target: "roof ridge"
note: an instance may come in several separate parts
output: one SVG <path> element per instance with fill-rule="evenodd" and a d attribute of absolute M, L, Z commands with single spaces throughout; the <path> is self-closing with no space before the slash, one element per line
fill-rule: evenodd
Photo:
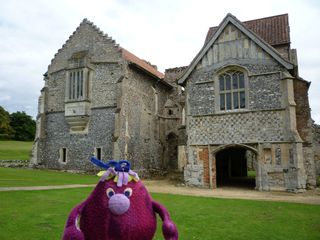
<path fill-rule="evenodd" d="M 224 20 L 228 17 L 231 17 L 246 25 L 246 27 L 253 31 L 261 37 L 271 45 L 290 44 L 290 36 L 289 21 L 289 17 L 288 13 L 271 16 L 261 18 L 257 19 L 253 19 L 245 21 L 241 21 L 231 14 L 228 13 Z M 209 27 L 204 43 L 208 42 L 215 32 L 220 26 L 221 22 L 219 25 L 215 26 Z M 280 24 L 281 22 L 282 26 L 278 26 L 282 34 L 275 35 L 271 38 L 270 31 L 273 31 L 275 24 Z M 262 32 L 262 26 L 264 26 L 264 30 Z"/>
<path fill-rule="evenodd" d="M 231 16 L 234 18 L 238 19 L 240 22 L 245 23 L 253 21 L 262 20 L 271 18 L 283 16 L 287 15 L 288 17 L 288 13 L 275 15 L 261 18 L 253 19 L 242 21 L 240 20 L 236 17 L 230 13 L 229 12 L 223 20 L 228 17 Z M 218 28 L 223 21 L 221 22 L 217 25 L 215 26 L 209 27 L 209 29 L 212 28 Z"/>
<path fill-rule="evenodd" d="M 284 13 L 286 14 L 280 14 L 266 17 L 254 19 L 244 21 L 240 21 L 244 23 L 252 21 L 262 20 L 271 18 L 283 16 L 287 15 L 288 17 L 288 13 Z"/>

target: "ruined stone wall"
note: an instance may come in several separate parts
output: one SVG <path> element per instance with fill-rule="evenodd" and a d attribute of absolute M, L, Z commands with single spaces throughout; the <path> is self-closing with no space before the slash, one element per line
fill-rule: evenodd
<path fill-rule="evenodd" d="M 309 83 L 304 80 L 294 79 L 294 98 L 296 105 L 296 117 L 297 129 L 301 138 L 302 138 L 303 142 L 304 166 L 306 171 L 307 179 L 307 184 L 311 186 L 316 186 L 316 171 L 314 155 L 314 151 L 312 145 L 313 140 L 312 125 L 311 113 L 308 96 Z"/>
<path fill-rule="evenodd" d="M 312 141 L 312 123 L 309 103 L 308 96 L 309 83 L 307 81 L 295 79 L 294 82 L 294 98 L 296 105 L 296 115 L 297 129 L 299 133 L 300 136 L 305 143 L 311 143 Z"/>
<path fill-rule="evenodd" d="M 165 69 L 165 76 L 164 80 L 171 83 L 173 87 L 169 93 L 169 99 L 166 104 L 166 105 L 162 110 L 161 128 L 163 127 L 166 129 L 165 134 L 166 138 L 165 151 L 165 161 L 167 166 L 176 165 L 178 169 L 167 169 L 173 171 L 182 171 L 186 165 L 186 159 L 185 146 L 187 141 L 187 137 L 185 125 L 185 90 L 181 86 L 177 85 L 177 81 L 185 71 L 187 67 L 179 67 L 175 68 Z M 176 137 L 175 142 L 178 146 L 169 146 L 173 143 L 171 142 L 172 136 Z M 173 156 L 172 152 L 177 152 L 177 156 Z M 173 104 L 168 104 L 170 102 Z"/>
<path fill-rule="evenodd" d="M 102 156 L 104 160 L 112 159 L 112 137 L 114 126 L 114 114 L 116 103 L 116 83 L 122 74 L 122 68 L 120 64 L 100 63 L 95 65 L 89 84 L 90 86 L 89 91 L 90 113 L 87 133 L 76 133 L 70 134 L 70 127 L 66 121 L 65 114 L 65 88 L 66 74 L 65 70 L 52 73 L 46 80 L 47 91 L 46 96 L 45 106 L 46 112 L 42 116 L 41 122 L 45 118 L 45 129 L 41 131 L 47 133 L 42 138 L 38 140 L 38 162 L 45 164 L 48 168 L 76 169 L 80 169 L 84 170 L 92 168 L 92 164 L 88 164 L 88 157 L 93 154 L 96 147 L 102 148 Z M 64 164 L 59 163 L 59 149 L 63 147 L 67 148 L 68 154 L 68 162 Z"/>
<path fill-rule="evenodd" d="M 48 67 L 48 71 L 45 78 L 45 87 L 46 91 L 44 101 L 44 110 L 37 122 L 42 123 L 41 136 L 36 140 L 36 156 L 35 163 L 43 164 L 49 168 L 86 170 L 94 168 L 89 161 L 89 157 L 93 155 L 95 148 L 101 148 L 103 160 L 107 160 L 112 158 L 113 146 L 113 137 L 117 96 L 117 82 L 123 75 L 123 70 L 122 66 L 123 62 L 120 49 L 111 38 L 109 38 L 90 22 L 85 19 L 55 56 Z M 67 121 L 68 116 L 65 110 L 66 81 L 68 70 L 70 66 L 69 58 L 80 52 L 85 52 L 88 60 L 86 67 L 89 72 L 87 80 L 87 84 L 84 88 L 87 94 L 85 100 L 74 102 L 74 104 L 85 102 L 88 109 L 80 116 L 70 114 L 75 120 L 88 119 L 86 127 L 84 131 L 71 131 L 72 118 Z M 62 148 L 66 148 L 67 152 L 67 162 L 63 163 L 59 160 Z"/>
<path fill-rule="evenodd" d="M 165 71 L 165 76 L 164 80 L 171 83 L 172 84 L 176 83 L 177 79 L 179 79 L 187 68 L 187 66 L 182 66 L 184 67 L 179 67 L 167 69 Z"/>
<path fill-rule="evenodd" d="M 163 146 L 164 139 L 162 139 L 164 129 L 161 129 L 159 125 L 159 119 L 157 111 L 160 111 L 160 106 L 164 105 L 167 98 L 168 88 L 155 79 L 142 71 L 133 66 L 128 66 L 126 76 L 122 81 L 122 91 L 121 106 L 119 114 L 119 137 L 115 143 L 115 148 L 120 158 L 125 158 L 131 161 L 134 168 L 143 175 L 147 175 L 155 171 L 160 171 L 162 166 Z"/>
<path fill-rule="evenodd" d="M 64 111 L 65 92 L 66 80 L 66 73 L 65 69 L 60 71 L 56 72 L 48 76 L 45 81 L 45 84 L 48 90 L 47 93 L 47 98 L 46 107 L 48 112 L 55 112 Z"/>
<path fill-rule="evenodd" d="M 320 178 L 320 125 L 314 124 L 313 125 L 313 144 L 314 158 L 316 174 L 317 178 Z M 318 184 L 320 184 L 319 182 Z"/>
<path fill-rule="evenodd" d="M 109 106 L 115 107 L 117 98 L 117 82 L 123 74 L 122 64 L 112 63 L 99 63 L 94 65 L 94 69 L 93 74 L 91 92 L 91 108 L 99 108 Z"/>
<path fill-rule="evenodd" d="M 93 163 L 90 163 L 89 158 L 93 155 L 95 147 L 101 148 L 102 152 L 102 158 L 107 160 L 112 158 L 112 136 L 114 129 L 114 108 L 105 108 L 103 109 L 96 109 L 91 111 L 91 115 L 89 123 L 89 129 L 87 134 L 70 134 L 69 127 L 64 117 L 64 113 L 51 113 L 47 114 L 47 127 L 46 129 L 47 135 L 45 139 L 41 139 L 42 145 L 46 150 L 42 152 L 41 161 L 46 167 L 56 169 L 81 170 L 90 170 L 94 169 Z M 62 163 L 60 159 L 60 148 L 67 148 L 67 163 Z"/>

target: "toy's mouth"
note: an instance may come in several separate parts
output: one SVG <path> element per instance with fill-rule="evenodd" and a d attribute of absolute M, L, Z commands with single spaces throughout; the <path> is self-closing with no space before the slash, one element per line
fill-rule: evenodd
<path fill-rule="evenodd" d="M 109 199 L 109 203 L 108 203 L 110 211 L 114 214 L 117 215 L 121 215 L 128 211 L 128 210 L 130 206 L 130 200 L 123 194 L 115 194 Z"/>

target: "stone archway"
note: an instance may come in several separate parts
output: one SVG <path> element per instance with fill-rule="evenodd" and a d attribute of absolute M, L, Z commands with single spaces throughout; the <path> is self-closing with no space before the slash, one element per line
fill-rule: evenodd
<path fill-rule="evenodd" d="M 255 169 L 257 158 L 258 153 L 256 149 L 250 146 L 245 145 L 241 144 L 230 144 L 228 145 L 220 146 L 213 151 L 213 155 L 215 166 L 215 170 L 214 174 L 215 178 L 215 186 L 218 187 L 228 186 L 237 187 L 255 188 L 256 177 L 254 169 Z"/>

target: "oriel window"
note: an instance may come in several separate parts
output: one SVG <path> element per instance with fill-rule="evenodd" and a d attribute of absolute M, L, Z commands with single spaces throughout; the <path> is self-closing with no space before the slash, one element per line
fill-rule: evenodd
<path fill-rule="evenodd" d="M 68 100 L 80 100 L 84 99 L 84 71 L 82 70 L 74 70 L 69 72 L 69 82 L 68 91 L 69 89 L 68 96 Z"/>

